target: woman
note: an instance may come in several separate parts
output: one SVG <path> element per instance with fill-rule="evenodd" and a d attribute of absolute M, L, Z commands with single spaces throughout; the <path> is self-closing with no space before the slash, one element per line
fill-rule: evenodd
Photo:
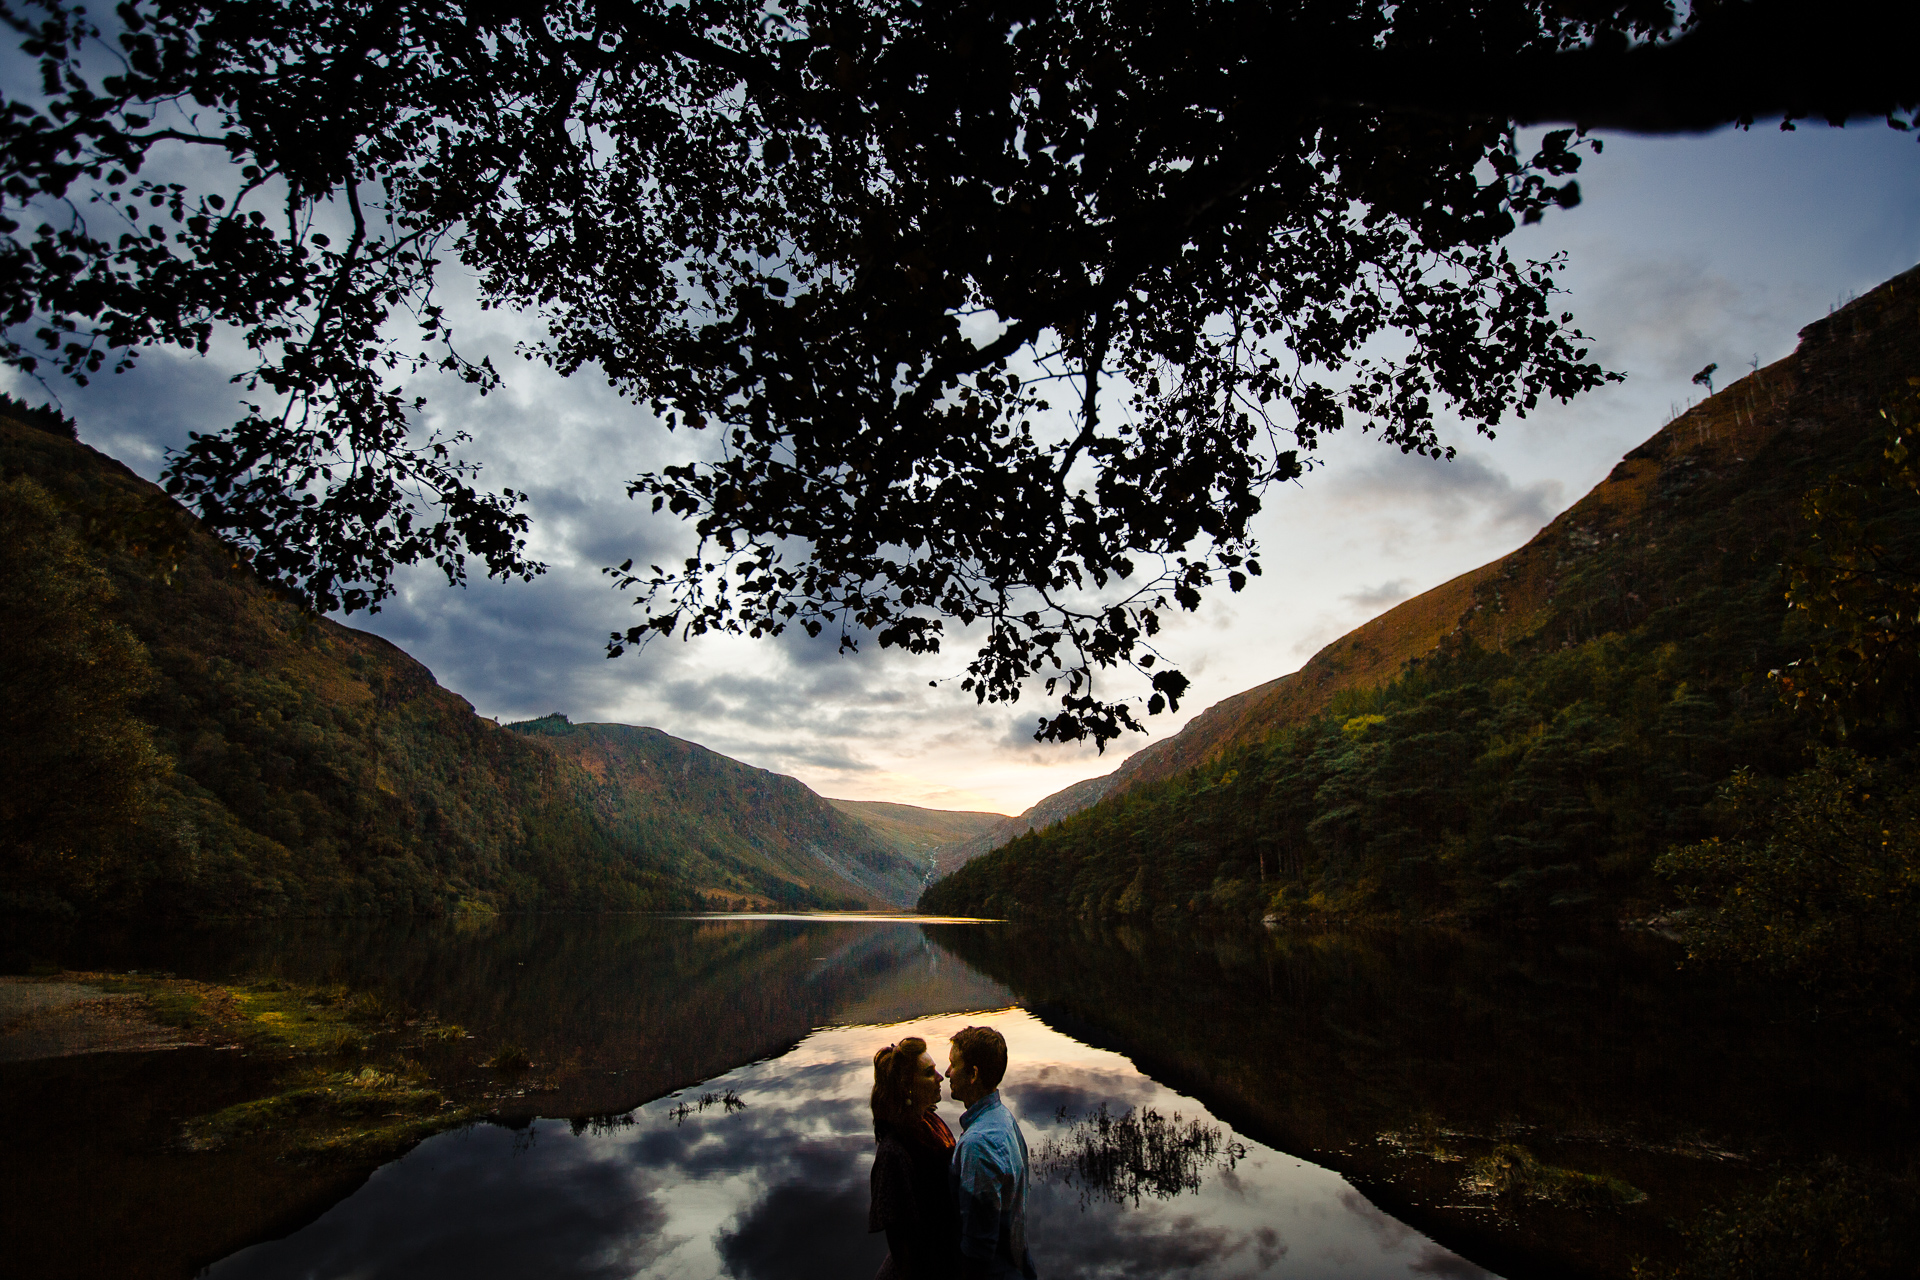
<path fill-rule="evenodd" d="M 948 1185 L 948 1169 L 956 1139 L 934 1110 L 941 1097 L 942 1078 L 922 1038 L 910 1037 L 876 1051 L 871 1105 L 878 1144 L 871 1179 L 870 1232 L 885 1231 L 890 1251 L 876 1280 L 945 1280 L 958 1274 L 958 1217 Z"/>

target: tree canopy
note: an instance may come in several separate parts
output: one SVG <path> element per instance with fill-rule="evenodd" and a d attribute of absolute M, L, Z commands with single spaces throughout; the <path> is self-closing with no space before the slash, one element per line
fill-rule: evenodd
<path fill-rule="evenodd" d="M 495 576 L 532 576 L 523 493 L 485 489 L 452 438 L 422 434 L 414 378 L 434 368 L 493 389 L 499 371 L 464 354 L 434 286 L 451 267 L 474 279 L 483 306 L 521 310 L 538 324 L 523 353 L 568 375 L 591 369 L 668 427 L 718 432 L 714 461 L 634 477 L 629 492 L 695 523 L 700 549 L 679 565 L 611 570 L 644 611 L 610 653 L 663 634 L 779 634 L 790 626 L 927 653 L 961 627 L 978 645 L 964 686 L 983 700 L 1012 701 L 1036 678 L 1060 701 L 1040 736 L 1107 740 L 1138 723 L 1135 700 L 1093 686 L 1097 672 L 1132 667 L 1153 684 L 1146 711 L 1176 706 L 1188 682 L 1153 647 L 1165 616 L 1261 571 L 1249 525 L 1267 485 L 1300 475 L 1325 432 L 1355 426 L 1407 451 L 1446 453 L 1435 424 L 1449 412 L 1479 431 L 1610 379 L 1554 296 L 1557 263 L 1516 259 L 1501 243 L 1517 224 L 1574 202 L 1588 126 L 1682 132 L 1759 119 L 1882 117 L 1904 129 L 1920 100 L 1913 17 L 1833 13 L 1772 0 L 1675 6 L 1655 0 L 1325 0 L 1319 3 L 869 3 L 127 0 L 103 27 L 65 0 L 0 0 L 43 75 L 37 92 L 10 92 L 0 124 L 3 354 L 17 369 L 84 380 L 155 345 L 206 352 L 223 331 L 244 337 L 257 404 L 229 429 L 199 435 L 169 462 L 168 483 L 269 578 L 323 610 L 377 608 L 399 565 L 431 561 L 459 581 L 471 554 Z M 1523 147 L 1521 125 L 1564 124 Z"/>

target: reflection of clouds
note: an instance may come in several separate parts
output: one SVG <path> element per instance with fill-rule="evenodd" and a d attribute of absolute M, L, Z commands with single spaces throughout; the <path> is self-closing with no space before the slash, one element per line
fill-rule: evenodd
<path fill-rule="evenodd" d="M 1221 1186 L 1236 1197 L 1245 1200 L 1250 1190 L 1242 1180 L 1236 1168 L 1225 1166 L 1217 1167 L 1216 1175 Z"/>
<path fill-rule="evenodd" d="M 1001 1086 L 1000 1093 L 1010 1109 L 1028 1125 L 1041 1128 L 1072 1121 L 1095 1110 L 1103 1103 L 1116 1113 L 1151 1102 L 1161 1093 L 1152 1081 L 1131 1070 L 1126 1072 L 1089 1070 L 1083 1064 L 1050 1064 L 1028 1069 Z M 1058 1119 L 1064 1109 L 1065 1121 Z"/>
<path fill-rule="evenodd" d="M 1097 1078 L 1083 1082 L 1055 1078 L 1005 1085 L 1001 1089 L 1003 1099 L 1022 1120 L 1038 1128 L 1069 1123 L 1098 1109 L 1104 1102 L 1116 1115 L 1138 1104 L 1150 1091 L 1125 1087 L 1129 1082 Z"/>
<path fill-rule="evenodd" d="M 1460 1280 L 1480 1280 L 1491 1275 L 1486 1270 L 1422 1237 L 1411 1228 L 1381 1210 L 1356 1190 L 1350 1188 L 1340 1193 L 1340 1201 L 1347 1210 L 1365 1223 L 1384 1251 L 1403 1252 L 1410 1246 L 1418 1246 L 1418 1257 L 1406 1267 L 1411 1274 L 1456 1277 Z"/>
<path fill-rule="evenodd" d="M 887 1251 L 884 1236 L 866 1235 L 868 1196 L 867 1179 L 848 1176 L 865 1171 L 873 1155 L 871 1138 L 847 1138 L 803 1142 L 790 1153 L 787 1177 L 745 1210 L 719 1236 L 715 1245 L 729 1275 L 748 1280 L 837 1280 L 876 1272 Z"/>
<path fill-rule="evenodd" d="M 1094 1088 L 1062 1080 L 1051 1080 L 1002 1086 L 1003 1101 L 1021 1118 L 1036 1126 L 1050 1125 L 1063 1111 L 1068 1119 L 1096 1108 L 1103 1097 Z"/>
<path fill-rule="evenodd" d="M 627 1277 L 647 1268 L 677 1244 L 668 1227 L 669 1211 L 649 1179 L 604 1158 L 593 1158 L 587 1145 L 572 1141 L 565 1126 L 549 1126 L 565 1141 L 549 1141 L 545 1130 L 534 1141 L 501 1127 L 486 1126 L 442 1136 L 375 1174 L 360 1191 L 294 1236 L 251 1248 L 213 1267 L 208 1274 L 226 1280 L 254 1277 L 351 1277 L 355 1280 L 466 1280 L 490 1276 Z"/>
<path fill-rule="evenodd" d="M 1199 1213 L 1168 1214 L 1109 1205 L 1083 1210 L 1059 1187 L 1030 1190 L 1030 1246 L 1037 1270 L 1043 1275 L 1109 1278 L 1154 1277 L 1175 1274 L 1211 1274 L 1237 1262 L 1236 1273 L 1267 1271 L 1288 1249 L 1273 1229 L 1237 1230 L 1228 1224 L 1209 1222 Z"/>

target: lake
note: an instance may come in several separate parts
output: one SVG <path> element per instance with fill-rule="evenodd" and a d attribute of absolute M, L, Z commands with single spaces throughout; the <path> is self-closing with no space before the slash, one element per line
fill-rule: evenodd
<path fill-rule="evenodd" d="M 866 1100 L 874 1049 L 908 1034 L 924 1036 L 944 1063 L 946 1036 L 971 1023 L 1001 1029 L 1012 1055 L 1002 1095 L 1023 1126 L 1036 1163 L 1029 1235 L 1044 1277 L 1625 1275 L 1634 1256 L 1670 1256 L 1680 1221 L 1784 1161 L 1831 1153 L 1873 1159 L 1914 1140 L 1911 1059 L 1898 1047 L 1781 996 L 1683 971 L 1673 944 L 1642 936 L 1496 938 L 1433 932 L 1162 931 L 837 917 L 545 917 L 477 921 L 311 924 L 34 942 L 72 967 L 161 970 L 210 979 L 265 972 L 298 982 L 344 982 L 524 1049 L 534 1068 L 496 1098 L 497 1118 L 435 1136 L 381 1168 L 320 1176 L 266 1169 L 243 1187 L 193 1182 L 195 1199 L 279 1195 L 248 1221 L 272 1223 L 225 1256 L 202 1256 L 211 1277 L 866 1277 L 880 1265 L 885 1243 L 865 1230 L 873 1142 Z M 186 1092 L 230 1066 L 211 1051 L 177 1052 L 147 1086 L 114 1077 L 114 1089 Z M 125 1174 L 129 1206 L 148 1188 L 162 1202 L 196 1157 L 175 1152 Z M 1497 1172 L 1515 1153 L 1574 1179 L 1502 1188 Z M 89 1223 L 23 1223 L 24 1229 L 104 1240 L 98 1200 L 74 1207 Z M 72 1115 L 57 1140 L 91 1151 L 113 1117 Z M 112 1155 L 35 1157 L 94 1161 L 102 1186 L 123 1175 Z M 1153 1151 L 1147 1162 L 1110 1158 L 1120 1149 Z"/>

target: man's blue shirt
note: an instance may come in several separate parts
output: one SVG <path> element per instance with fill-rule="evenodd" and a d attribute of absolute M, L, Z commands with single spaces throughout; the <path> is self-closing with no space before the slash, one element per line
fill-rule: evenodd
<path fill-rule="evenodd" d="M 991 1277 L 1032 1277 L 1034 1273 L 1026 1253 L 1025 1206 L 1028 1181 L 1028 1150 L 1017 1123 L 995 1091 L 968 1107 L 959 1121 L 962 1133 L 957 1142 L 950 1170 L 950 1181 L 961 1218 L 961 1252 L 965 1257 L 989 1263 Z"/>

